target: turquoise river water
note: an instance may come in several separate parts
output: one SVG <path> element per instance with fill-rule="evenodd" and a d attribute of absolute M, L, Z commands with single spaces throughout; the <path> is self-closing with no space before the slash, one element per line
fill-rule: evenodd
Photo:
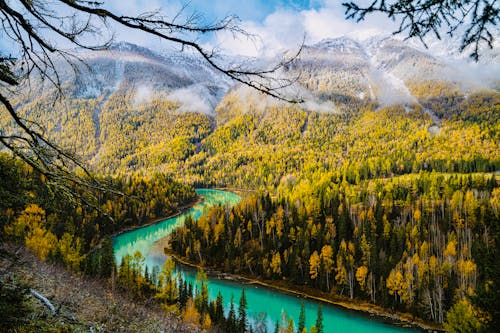
<path fill-rule="evenodd" d="M 302 298 L 269 288 L 253 285 L 244 284 L 209 276 L 208 281 L 210 299 L 214 299 L 219 291 L 223 295 L 225 311 L 228 311 L 231 296 L 234 296 L 235 309 L 237 309 L 242 289 L 244 288 L 248 304 L 247 313 L 251 323 L 263 313 L 266 314 L 265 321 L 268 331 L 273 333 L 276 320 L 280 320 L 284 310 L 297 323 L 300 311 L 301 302 L 304 301 L 306 313 L 306 327 L 310 328 L 315 323 L 319 302 Z M 181 215 L 158 222 L 158 223 L 123 233 L 113 238 L 113 245 L 116 259 L 118 264 L 126 253 L 132 254 L 138 250 L 145 256 L 145 263 L 150 269 L 156 265 L 161 267 L 167 257 L 163 254 L 162 247 L 154 244 L 166 236 L 183 223 L 186 216 L 190 215 L 196 219 L 206 212 L 212 205 L 221 204 L 232 206 L 239 202 L 240 197 L 233 193 L 219 190 L 197 189 L 197 193 L 203 197 L 203 201 L 197 204 Z M 346 310 L 327 304 L 323 304 L 323 313 L 325 332 L 346 332 L 350 333 L 363 332 L 371 332 L 375 333 L 384 332 L 392 333 L 413 331 L 412 330 L 385 323 L 372 317 L 353 311 Z M 196 271 L 190 267 L 179 266 L 178 268 L 187 280 L 191 282 L 195 281 Z"/>

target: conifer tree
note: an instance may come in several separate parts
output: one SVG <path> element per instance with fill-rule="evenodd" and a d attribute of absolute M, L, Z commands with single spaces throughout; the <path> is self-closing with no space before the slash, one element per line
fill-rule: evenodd
<path fill-rule="evenodd" d="M 323 321 L 322 306 L 323 305 L 319 305 L 317 315 L 316 326 L 315 324 L 318 333 L 324 333 Z"/>
<path fill-rule="evenodd" d="M 301 303 L 301 307 L 298 324 L 298 328 L 297 333 L 302 333 L 305 327 L 305 305 L 303 300 Z"/>
<path fill-rule="evenodd" d="M 230 306 L 230 308 L 226 322 L 226 330 L 229 332 L 234 332 L 237 326 L 237 322 L 236 317 L 234 306 L 234 299 L 233 295 L 231 295 Z"/>
<path fill-rule="evenodd" d="M 215 321 L 220 325 L 224 323 L 224 316 L 223 303 L 223 299 L 222 295 L 219 290 L 215 303 L 216 304 L 215 309 Z"/>
<path fill-rule="evenodd" d="M 242 293 L 240 299 L 238 313 L 239 311 L 238 326 L 238 330 L 243 333 L 246 332 L 247 324 L 247 318 L 246 311 L 247 303 L 244 289 L 242 289 Z"/>

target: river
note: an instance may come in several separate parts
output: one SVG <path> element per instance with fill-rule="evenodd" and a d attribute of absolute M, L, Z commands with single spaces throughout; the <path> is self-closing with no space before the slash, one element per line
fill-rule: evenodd
<path fill-rule="evenodd" d="M 266 313 L 265 322 L 269 333 L 273 333 L 276 320 L 280 320 L 283 311 L 292 316 L 296 324 L 298 320 L 302 301 L 304 301 L 306 313 L 306 325 L 308 329 L 315 323 L 319 302 L 287 294 L 273 289 L 260 286 L 243 284 L 209 276 L 208 281 L 210 300 L 214 299 L 219 291 L 222 295 L 224 300 L 224 309 L 228 310 L 231 296 L 234 296 L 235 309 L 237 309 L 242 289 L 244 287 L 248 305 L 247 313 L 251 323 L 263 313 Z M 240 197 L 233 193 L 224 191 L 205 189 L 196 189 L 197 193 L 205 199 L 181 215 L 158 222 L 158 223 L 123 233 L 113 238 L 113 245 L 116 259 L 118 264 L 126 253 L 132 254 L 138 250 L 145 256 L 145 263 L 150 269 L 156 265 L 161 267 L 167 257 L 162 252 L 157 242 L 169 234 L 177 227 L 183 224 L 185 218 L 188 214 L 197 219 L 213 205 L 218 204 L 235 205 L 240 201 Z M 392 333 L 413 331 L 408 329 L 386 323 L 358 312 L 347 310 L 323 303 L 323 313 L 325 332 L 347 332 L 351 333 L 364 332 L 378 333 L 383 332 Z M 196 272 L 192 268 L 179 266 L 182 273 L 187 280 L 191 282 L 195 280 Z"/>

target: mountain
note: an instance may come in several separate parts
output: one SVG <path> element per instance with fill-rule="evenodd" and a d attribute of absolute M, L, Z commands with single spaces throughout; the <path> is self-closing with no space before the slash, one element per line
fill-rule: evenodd
<path fill-rule="evenodd" d="M 488 70 L 478 70 L 478 65 L 458 58 L 436 56 L 429 52 L 425 52 L 410 44 L 387 36 L 375 36 L 361 41 L 346 37 L 324 40 L 311 46 L 305 46 L 300 58 L 295 61 L 291 69 L 292 73 L 300 75 L 302 84 L 311 92 L 324 98 L 332 98 L 338 102 L 343 102 L 347 99 L 370 100 L 376 101 L 383 105 L 415 103 L 420 99 L 435 97 L 433 91 L 420 91 L 422 86 L 428 86 L 430 81 L 440 86 L 444 85 L 464 93 L 481 88 L 494 88 L 498 83 L 498 75 L 500 68 L 494 57 L 488 52 L 488 58 L 482 60 L 481 67 Z"/>
<path fill-rule="evenodd" d="M 231 83 L 226 77 L 209 65 L 199 57 L 189 53 L 170 50 L 160 54 L 139 46 L 122 42 L 112 46 L 109 50 L 81 54 L 81 58 L 87 66 L 80 66 L 78 75 L 71 75 L 67 64 L 64 69 L 69 85 L 68 89 L 72 96 L 79 98 L 101 98 L 104 94 L 108 97 L 115 93 L 125 93 L 133 95 L 137 103 L 147 102 L 154 96 L 160 96 L 165 99 L 178 102 L 183 105 L 185 111 L 206 112 L 211 112 L 220 99 L 224 96 Z M 200 101 L 195 105 L 191 105 L 193 97 Z"/>
<path fill-rule="evenodd" d="M 226 160 L 232 169 L 244 165 L 249 166 L 257 154 L 238 160 L 239 149 L 257 143 L 263 153 L 272 148 L 282 152 L 283 147 L 301 141 L 310 149 L 313 142 L 329 142 L 330 154 L 342 161 L 350 144 L 342 140 L 334 144 L 338 135 L 351 136 L 366 111 L 400 105 L 407 112 L 406 117 L 424 127 L 424 133 L 433 124 L 439 127 L 442 119 L 460 116 L 473 103 L 490 110 L 496 108 L 498 80 L 496 74 L 497 63 L 481 64 L 487 71 L 472 71 L 477 65 L 447 59 L 427 53 L 399 40 L 382 36 L 374 36 L 365 40 L 357 40 L 347 37 L 328 39 L 304 48 L 299 57 L 284 72 L 299 77 L 297 88 L 307 100 L 303 105 L 287 105 L 235 84 L 195 55 L 176 51 L 155 52 L 132 44 L 120 43 L 105 51 L 78 53 L 86 65 L 79 65 L 77 73 L 65 62 L 57 62 L 64 95 L 56 99 L 56 90 L 46 83 L 34 82 L 12 98 L 22 116 L 43 125 L 48 136 L 62 146 L 79 153 L 95 171 L 106 173 L 125 172 L 138 170 L 159 171 L 179 177 L 188 182 L 207 182 Z M 7 117 L 2 117 L 0 122 L 7 131 L 16 129 Z M 476 99 L 477 88 L 494 88 Z M 425 113 L 431 116 L 430 120 L 421 120 Z M 440 128 L 434 128 L 431 133 L 440 133 Z M 336 163 L 325 155 L 329 163 Z M 294 152 L 291 158 L 300 158 Z M 244 184 L 243 177 L 236 182 Z M 297 162 L 290 162 L 290 168 Z"/>

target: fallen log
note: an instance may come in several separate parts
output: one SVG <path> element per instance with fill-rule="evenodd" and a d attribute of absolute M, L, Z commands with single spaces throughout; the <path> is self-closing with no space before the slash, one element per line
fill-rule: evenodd
<path fill-rule="evenodd" d="M 33 289 L 30 289 L 30 293 L 36 298 L 40 300 L 50 311 L 52 315 L 56 315 L 56 311 L 55 308 L 49 300 L 45 297 Z"/>

